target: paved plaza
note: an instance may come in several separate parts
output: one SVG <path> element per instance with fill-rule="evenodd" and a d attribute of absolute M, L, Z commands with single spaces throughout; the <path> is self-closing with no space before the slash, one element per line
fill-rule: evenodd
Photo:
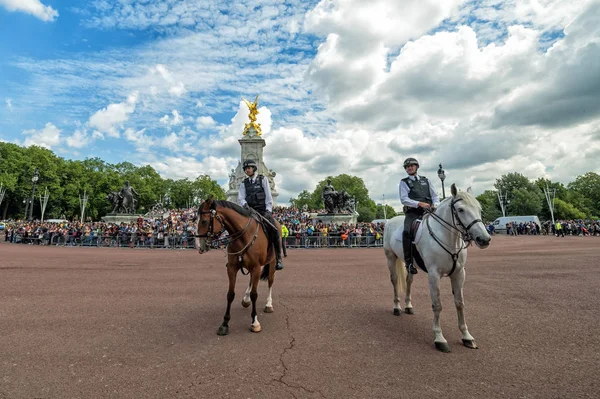
<path fill-rule="evenodd" d="M 481 349 L 473 350 L 462 347 L 448 278 L 442 282 L 442 328 L 453 352 L 443 355 L 433 347 L 432 315 L 426 276 L 422 271 L 416 276 L 413 299 L 416 315 L 393 316 L 393 294 L 382 248 L 354 249 L 289 250 L 285 270 L 276 273 L 273 314 L 263 314 L 267 285 L 262 281 L 259 291 L 259 317 L 263 330 L 260 334 L 250 333 L 250 310 L 239 305 L 249 279 L 239 274 L 229 336 L 221 337 L 215 334 L 225 312 L 227 284 L 224 253 L 216 250 L 202 256 L 191 250 L 141 250 L 137 249 L 48 247 L 0 243 L 0 398 L 344 398 L 570 398 L 595 397 L 600 390 L 598 375 L 600 360 L 598 303 L 600 238 L 594 237 L 495 236 L 489 250 L 469 249 L 465 295 L 467 324 Z"/>

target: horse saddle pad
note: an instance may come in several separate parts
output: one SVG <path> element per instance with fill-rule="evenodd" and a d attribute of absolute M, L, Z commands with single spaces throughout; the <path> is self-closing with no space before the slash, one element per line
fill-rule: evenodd
<path fill-rule="evenodd" d="M 412 238 L 412 243 L 416 244 L 420 241 L 422 234 L 422 219 L 417 219 L 412 223 L 410 231 L 410 234 Z M 393 237 L 397 240 L 402 241 L 403 230 L 401 229 L 397 229 Z"/>

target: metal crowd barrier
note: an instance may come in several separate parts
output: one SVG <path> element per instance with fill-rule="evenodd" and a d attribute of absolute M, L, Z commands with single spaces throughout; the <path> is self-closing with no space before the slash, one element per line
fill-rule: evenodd
<path fill-rule="evenodd" d="M 382 236 L 378 239 L 373 235 L 361 236 L 351 235 L 344 240 L 338 235 L 330 235 L 324 236 L 314 235 L 312 236 L 304 234 L 299 236 L 289 236 L 284 239 L 287 248 L 343 248 L 366 247 L 383 247 L 383 241 Z"/>
<path fill-rule="evenodd" d="M 13 235 L 12 243 L 60 246 L 103 247 L 126 248 L 154 248 L 177 249 L 195 249 L 194 237 L 175 234 L 156 234 L 141 236 L 129 233 L 125 234 L 93 236 L 93 235 L 80 237 L 69 235 L 45 234 L 41 237 L 29 237 L 25 238 L 18 234 Z M 378 240 L 374 235 L 361 236 L 351 235 L 344 240 L 338 235 L 308 235 L 304 234 L 299 236 L 289 236 L 283 239 L 287 248 L 354 248 L 383 247 L 382 235 Z"/>

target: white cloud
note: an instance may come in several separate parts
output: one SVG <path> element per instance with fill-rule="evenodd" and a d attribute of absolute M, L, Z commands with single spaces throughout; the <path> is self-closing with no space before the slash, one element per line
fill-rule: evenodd
<path fill-rule="evenodd" d="M 202 174 L 208 174 L 214 179 L 222 180 L 228 177 L 227 168 L 233 160 L 224 158 L 220 158 L 209 156 L 204 158 L 200 161 L 194 157 L 180 156 L 164 156 L 152 160 L 151 164 L 158 172 L 167 177 L 177 179 L 186 178 L 193 179 Z"/>
<path fill-rule="evenodd" d="M 73 135 L 66 138 L 66 142 L 69 147 L 74 148 L 83 148 L 83 147 L 87 146 L 90 141 L 90 139 L 85 130 L 81 131 L 83 130 L 77 129 L 73 134 Z"/>
<path fill-rule="evenodd" d="M 180 141 L 181 141 L 179 136 L 173 132 L 170 133 L 170 134 L 166 136 L 160 141 L 160 145 L 164 148 L 166 148 L 172 151 L 177 151 L 180 147 Z"/>
<path fill-rule="evenodd" d="M 154 68 L 151 68 L 151 73 L 158 73 L 162 78 L 168 87 L 168 93 L 176 97 L 180 97 L 186 93 L 187 91 L 183 82 L 181 81 L 177 81 L 173 75 L 166 66 L 161 64 L 157 64 Z M 159 90 L 153 85 L 153 94 Z"/>
<path fill-rule="evenodd" d="M 60 131 L 56 126 L 49 122 L 48 122 L 43 129 L 39 130 L 34 129 L 26 130 L 22 132 L 23 134 L 29 136 L 25 139 L 24 144 L 26 146 L 35 145 L 51 149 L 53 145 L 54 146 L 58 145 L 61 140 Z"/>
<path fill-rule="evenodd" d="M 47 6 L 41 3 L 40 0 L 0 0 L 0 5 L 2 5 L 9 11 L 18 11 L 27 13 L 32 15 L 44 21 L 54 21 L 59 15 L 58 11 L 57 11 L 50 6 Z"/>
<path fill-rule="evenodd" d="M 168 126 L 175 126 L 179 125 L 183 122 L 183 118 L 180 113 L 176 110 L 172 110 L 172 117 L 171 119 L 169 115 L 164 115 L 159 121 L 159 122 Z"/>
<path fill-rule="evenodd" d="M 120 136 L 119 129 L 128 120 L 130 115 L 135 111 L 136 104 L 139 96 L 137 92 L 130 94 L 125 102 L 111 104 L 105 108 L 96 112 L 89 120 L 89 126 L 95 129 L 102 134 L 106 133 L 108 136 L 117 138 Z"/>
<path fill-rule="evenodd" d="M 203 129 L 215 126 L 218 123 L 210 116 L 201 116 L 196 119 L 196 125 L 197 129 Z"/>
<path fill-rule="evenodd" d="M 130 49 L 97 52 L 80 58 L 49 60 L 18 60 L 16 66 L 32 76 L 31 89 L 24 94 L 4 93 L 20 104 L 52 104 L 62 116 L 77 111 L 86 114 L 111 104 L 91 117 L 88 125 L 93 139 L 119 133 L 141 153 L 140 162 L 160 165 L 159 171 L 169 177 L 190 177 L 201 171 L 224 181 L 228 170 L 239 161 L 239 143 L 249 110 L 238 99 L 261 93 L 259 121 L 263 127 L 267 165 L 278 172 L 280 203 L 304 189 L 312 190 L 317 182 L 328 175 L 347 173 L 362 176 L 375 199 L 384 193 L 397 206 L 397 183 L 404 173 L 400 165 L 407 156 L 417 156 L 423 165 L 422 172 L 439 185 L 434 172 L 442 161 L 450 183 L 455 182 L 462 188 L 472 184 L 477 193 L 489 188 L 500 174 L 517 170 L 531 177 L 542 175 L 565 182 L 589 170 L 598 171 L 600 106 L 599 37 L 600 1 L 574 1 L 542 0 L 393 1 L 326 0 L 318 2 L 263 0 L 260 8 L 246 8 L 247 3 L 180 0 L 165 8 L 163 3 L 130 0 L 110 3 L 94 2 L 85 25 L 103 29 L 151 30 L 159 32 L 158 39 Z M 117 99 L 137 90 L 142 101 L 132 104 Z M 223 116 L 236 112 L 229 125 L 221 123 Z M 156 129 L 159 120 L 170 129 Z M 76 93 L 99 93 L 85 98 Z"/>
<path fill-rule="evenodd" d="M 5 101 L 8 109 L 12 112 L 13 108 L 12 101 L 12 99 L 8 98 L 10 99 L 6 99 Z"/>
<path fill-rule="evenodd" d="M 178 83 L 170 88 L 169 89 L 169 93 L 175 96 L 179 97 L 186 93 L 187 92 L 183 83 L 182 82 L 178 82 Z"/>

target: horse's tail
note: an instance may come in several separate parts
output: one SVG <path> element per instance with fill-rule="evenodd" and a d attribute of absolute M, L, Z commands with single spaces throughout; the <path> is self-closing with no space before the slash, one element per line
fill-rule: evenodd
<path fill-rule="evenodd" d="M 260 277 L 261 280 L 267 280 L 269 276 L 270 268 L 270 264 L 267 264 L 263 266 L 263 268 Z"/>
<path fill-rule="evenodd" d="M 407 290 L 407 271 L 403 261 L 399 258 L 397 258 L 396 261 L 396 269 L 399 282 L 399 292 L 405 293 Z"/>

